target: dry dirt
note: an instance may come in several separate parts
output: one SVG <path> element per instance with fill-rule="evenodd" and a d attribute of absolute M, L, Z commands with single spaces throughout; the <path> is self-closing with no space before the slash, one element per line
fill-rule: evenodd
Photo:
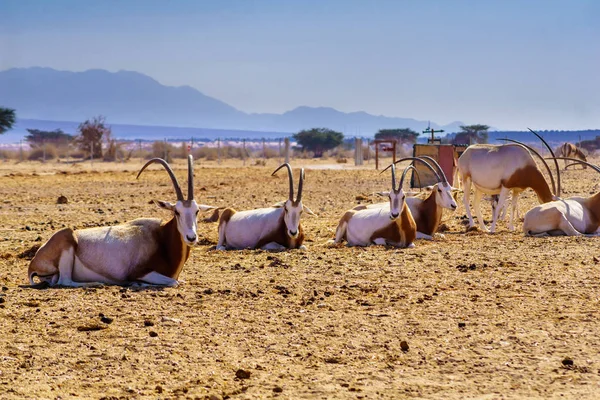
<path fill-rule="evenodd" d="M 167 213 L 148 203 L 152 198 L 175 199 L 167 174 L 154 168 L 135 181 L 139 161 L 123 165 L 98 163 L 101 173 L 85 166 L 2 163 L 0 184 L 0 399 L 53 398 L 408 398 L 451 399 L 474 398 L 600 398 L 600 337 L 599 306 L 600 238 L 527 238 L 519 230 L 510 233 L 502 222 L 496 235 L 465 231 L 463 205 L 454 213 L 445 212 L 446 237 L 431 242 L 418 240 L 414 249 L 325 247 L 343 211 L 357 204 L 356 196 L 388 189 L 389 175 L 379 175 L 373 170 L 338 170 L 314 169 L 307 171 L 304 201 L 319 217 L 303 216 L 308 250 L 273 253 L 261 251 L 216 252 L 216 223 L 199 223 L 201 239 L 183 270 L 179 288 L 138 290 L 118 287 L 37 290 L 23 287 L 31 252 L 64 225 L 77 228 L 117 223 L 144 216 L 168 218 Z M 203 203 L 244 209 L 269 205 L 285 198 L 288 190 L 286 175 L 270 177 L 276 161 L 270 161 L 266 167 L 228 168 L 200 165 L 196 169 L 196 198 Z M 595 193 L 600 176 L 589 170 L 574 169 L 564 173 L 566 195 Z M 521 216 L 537 202 L 532 191 L 526 191 L 520 204 Z M 175 170 L 185 185 L 184 163 Z M 56 204 L 60 194 L 68 197 L 68 204 Z"/>

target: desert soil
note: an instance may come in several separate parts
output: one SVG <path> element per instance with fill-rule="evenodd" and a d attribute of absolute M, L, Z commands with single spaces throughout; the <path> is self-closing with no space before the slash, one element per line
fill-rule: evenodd
<path fill-rule="evenodd" d="M 600 291 L 600 238 L 578 237 L 524 238 L 519 220 L 513 233 L 503 221 L 494 235 L 476 231 L 466 232 L 462 200 L 456 213 L 444 212 L 445 237 L 430 241 L 417 240 L 413 249 L 326 247 L 344 210 L 373 200 L 372 192 L 389 189 L 389 175 L 380 175 L 372 169 L 308 169 L 303 200 L 318 216 L 302 216 L 309 250 L 272 253 L 263 251 L 215 251 L 217 224 L 199 222 L 200 240 L 180 275 L 180 287 L 144 289 L 113 287 L 38 290 L 21 286 L 27 284 L 27 266 L 36 248 L 63 226 L 79 228 L 119 223 L 139 217 L 170 217 L 151 203 L 151 199 L 175 200 L 168 175 L 156 167 L 135 180 L 140 163 L 65 166 L 59 163 L 0 164 L 0 399 L 133 398 L 291 398 L 426 398 L 431 399 L 600 398 Z M 269 176 L 277 164 L 273 159 L 266 167 L 226 168 L 201 163 L 196 166 L 196 197 L 201 203 L 244 209 L 267 206 L 287 197 L 287 176 Z M 587 195 L 598 191 L 599 175 L 590 170 L 570 169 L 563 174 L 564 195 Z M 538 201 L 529 189 L 518 206 L 521 216 Z M 181 161 L 175 170 L 185 186 L 185 166 Z M 68 197 L 68 204 L 56 204 L 60 194 Z M 490 217 L 489 203 L 484 203 L 486 218 Z"/>

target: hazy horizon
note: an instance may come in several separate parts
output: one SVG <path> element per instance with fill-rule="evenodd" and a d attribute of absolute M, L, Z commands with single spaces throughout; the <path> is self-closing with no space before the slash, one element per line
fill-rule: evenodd
<path fill-rule="evenodd" d="M 597 44 L 600 37 L 600 2 L 589 0 L 567 1 L 521 1 L 486 2 L 464 1 L 386 1 L 368 2 L 339 0 L 295 2 L 261 1 L 125 1 L 81 2 L 70 0 L 47 2 L 32 0 L 5 0 L 0 3 L 0 13 L 5 17 L 0 29 L 0 69 L 37 66 L 72 71 L 95 69 L 137 71 L 169 86 L 189 86 L 247 113 L 282 113 L 300 106 L 331 107 L 344 112 L 363 111 L 376 115 L 431 120 L 443 125 L 458 120 L 470 123 L 484 123 L 505 130 L 523 130 L 527 125 L 539 129 L 592 129 L 600 127 L 600 78 L 600 52 Z"/>

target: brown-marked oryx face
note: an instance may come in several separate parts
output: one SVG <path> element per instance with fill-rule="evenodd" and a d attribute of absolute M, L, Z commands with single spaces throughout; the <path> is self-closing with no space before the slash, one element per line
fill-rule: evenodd
<path fill-rule="evenodd" d="M 435 193 L 436 199 L 436 204 L 441 207 L 453 210 L 456 210 L 457 206 L 456 201 L 454 197 L 454 193 L 455 189 L 447 182 L 439 182 L 432 187 Z"/>
<path fill-rule="evenodd" d="M 393 220 L 397 219 L 400 215 L 404 206 L 406 197 L 403 188 L 397 191 L 393 190 L 387 194 L 390 201 L 390 219 Z"/>
<path fill-rule="evenodd" d="M 300 218 L 303 212 L 303 206 L 301 201 L 297 203 L 292 201 L 288 199 L 284 202 L 283 206 L 284 210 L 284 220 L 286 227 L 287 234 L 292 238 L 296 238 L 299 233 Z"/>
<path fill-rule="evenodd" d="M 188 246 L 192 246 L 196 244 L 198 240 L 197 231 L 197 218 L 200 208 L 195 200 L 185 200 L 181 201 L 178 201 L 174 204 L 162 201 L 155 201 L 159 207 L 172 211 L 176 220 L 178 230 L 183 240 Z"/>

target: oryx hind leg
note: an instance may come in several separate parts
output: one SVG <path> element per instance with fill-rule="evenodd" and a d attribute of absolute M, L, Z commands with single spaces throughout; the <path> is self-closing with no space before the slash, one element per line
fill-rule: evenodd
<path fill-rule="evenodd" d="M 59 279 L 57 285 L 61 286 L 72 287 L 83 287 L 98 286 L 98 283 L 94 282 L 78 282 L 73 280 L 73 273 L 75 265 L 75 250 L 72 246 L 62 251 L 60 256 L 58 268 L 59 270 Z"/>

